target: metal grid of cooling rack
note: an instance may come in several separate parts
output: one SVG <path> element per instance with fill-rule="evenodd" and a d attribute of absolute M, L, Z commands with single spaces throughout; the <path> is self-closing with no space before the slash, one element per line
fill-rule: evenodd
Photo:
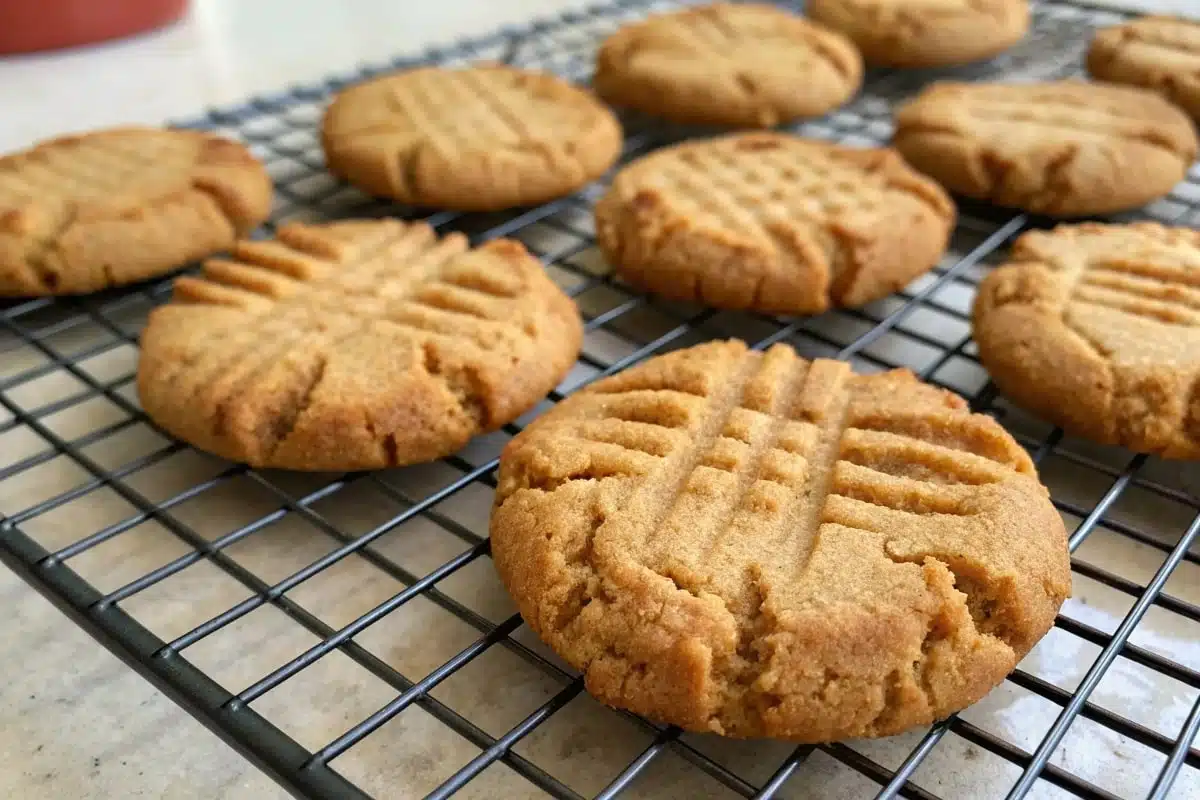
<path fill-rule="evenodd" d="M 0 558 L 122 659 L 294 794 L 317 798 L 402 794 L 560 797 L 671 796 L 1136 797 L 1200 796 L 1200 751 L 1192 745 L 1200 725 L 1200 503 L 1191 469 L 1075 441 L 1007 406 L 987 382 L 970 343 L 967 313 L 976 280 L 1016 234 L 1043 221 L 967 204 L 944 264 L 896 296 L 859 309 L 799 320 L 720 312 L 644 298 L 609 278 L 594 249 L 589 209 L 602 185 L 579 194 L 530 209 L 494 214 L 435 213 L 425 218 L 442 231 L 463 230 L 476 242 L 511 235 L 527 244 L 580 305 L 588 331 L 579 365 L 542 408 L 585 383 L 657 353 L 719 336 L 740 335 L 760 348 L 783 340 L 808 357 L 837 355 L 865 371 L 902 366 L 971 398 L 975 409 L 996 415 L 1030 449 L 1072 531 L 1076 590 L 1050 634 L 1003 686 L 975 707 L 927 729 L 887 740 L 811 746 L 713 741 L 587 703 L 580 678 L 535 641 L 498 591 L 487 557 L 486 510 L 499 448 L 532 414 L 435 465 L 371 474 L 296 476 L 219 463 L 154 433 L 132 392 L 137 334 L 148 310 L 169 296 L 170 279 L 83 298 L 0 304 Z M 457 63 L 492 57 L 586 81 L 597 41 L 625 20 L 677 3 L 624 0 L 265 97 L 183 123 L 241 138 L 266 162 L 278 188 L 273 221 L 417 213 L 369 199 L 325 175 L 314 130 L 322 104 L 333 90 L 380 72 L 421 63 Z M 1077 73 L 1090 27 L 1120 19 L 1117 14 L 1058 2 L 1040 2 L 1029 39 L 994 62 L 951 73 L 961 79 L 1048 79 Z M 891 106 L 940 74 L 878 72 L 849 106 L 797 129 L 808 135 L 862 145 L 887 141 Z M 1200 169 L 1187 182 L 1140 214 L 1175 224 L 1200 224 Z M 694 132 L 629 118 L 623 161 Z M 297 630 L 304 635 L 287 648 L 276 645 Z"/>

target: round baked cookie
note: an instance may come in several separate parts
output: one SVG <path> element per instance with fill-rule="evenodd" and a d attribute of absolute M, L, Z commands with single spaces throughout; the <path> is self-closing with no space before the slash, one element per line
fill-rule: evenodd
<path fill-rule="evenodd" d="M 202 278 L 180 277 L 171 302 L 154 310 L 141 339 L 138 386 L 143 409 L 162 429 L 203 450 L 258 467 L 337 471 L 381 468 L 432 460 L 459 450 L 474 435 L 494 430 L 531 408 L 566 375 L 580 349 L 582 326 L 575 304 L 549 279 L 538 262 L 517 241 L 495 240 L 472 250 L 459 232 L 439 239 L 428 224 L 375 220 L 280 226 L 275 241 L 237 243 L 231 260 L 209 260 Z"/>
<path fill-rule="evenodd" d="M 494 563 L 527 624 L 565 660 L 584 673 L 587 689 L 603 702 L 690 730 L 810 742 L 888 735 L 939 719 L 979 699 L 1004 678 L 1049 628 L 1071 585 L 1065 530 L 1027 454 L 993 419 L 970 413 L 962 398 L 920 382 L 907 370 L 856 376 L 843 361 L 804 360 L 783 344 L 760 354 L 732 341 L 710 343 L 662 356 L 584 389 L 556 406 L 511 441 L 503 453 L 490 530 Z"/>
<path fill-rule="evenodd" d="M 623 27 L 604 41 L 598 53 L 593 85 L 599 95 L 612 104 L 683 123 L 767 128 L 795 119 L 819 116 L 845 103 L 860 88 L 863 70 L 860 56 L 847 39 L 780 8 L 762 4 L 716 3 L 652 17 Z"/>
<path fill-rule="evenodd" d="M 1100 30 L 1095 36 L 1087 53 L 1087 65 L 1090 75 L 1100 80 L 1139 86 L 1157 91 L 1189 113 L 1195 119 L 1200 119 L 1200 22 L 1165 16 L 1149 16 Z"/>
<path fill-rule="evenodd" d="M 575 191 L 607 170 L 621 152 L 622 131 L 614 115 L 589 93 L 547 73 L 527 71 L 500 65 L 482 65 L 459 69 L 432 67 L 403 71 L 356 85 L 338 94 L 323 116 L 322 138 L 328 169 L 365 191 L 416 205 L 470 211 L 487 211 L 540 203 Z"/>
<path fill-rule="evenodd" d="M 1166 194 L 1185 176 L 1197 153 L 1196 131 L 1185 114 L 1152 91 L 1129 87 L 1063 81 L 1038 84 L 934 84 L 898 110 L 893 145 L 917 168 L 959 194 L 1058 218 L 1110 213 L 1138 207 Z"/>
<path fill-rule="evenodd" d="M 936 184 L 911 170 L 893 150 L 849 148 L 778 133 L 745 133 L 662 148 L 622 169 L 595 208 L 597 242 L 620 276 L 632 284 L 673 300 L 696 301 L 715 307 L 792 314 L 816 314 L 835 306 L 857 306 L 887 295 L 935 265 L 944 252 L 955 218 L 954 205 Z"/>
<path fill-rule="evenodd" d="M 1168 458 L 1200 459 L 1200 231 L 1148 223 L 1125 225 L 1083 224 L 1027 233 L 1015 243 L 1009 263 L 991 272 L 981 284 L 973 312 L 973 327 L 981 361 L 998 388 L 1017 403 L 1074 434 L 1106 444 L 1114 444 Z"/>
<path fill-rule="evenodd" d="M 859 49 L 868 64 L 884 67 L 916 68 L 961 65 L 993 57 L 1017 44 L 1028 31 L 1030 14 L 1027 0 L 806 0 L 806 14 L 814 20 L 846 35 Z"/>
<path fill-rule="evenodd" d="M 263 166 L 240 144 L 204 132 L 142 127 L 120 127 L 51 139 L 25 150 L 0 157 L 0 297 L 81 294 L 151 278 L 226 248 L 265 219 L 271 208 L 272 184 Z"/>

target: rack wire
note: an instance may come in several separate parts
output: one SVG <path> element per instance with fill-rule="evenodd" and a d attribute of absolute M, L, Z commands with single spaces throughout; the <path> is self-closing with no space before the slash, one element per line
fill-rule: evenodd
<path fill-rule="evenodd" d="M 27 300 L 0 305 L 0 558 L 121 659 L 298 797 L 471 796 L 897 797 L 1200 797 L 1200 505 L 1191 468 L 1076 441 L 1007 405 L 986 380 L 969 337 L 968 310 L 976 282 L 1016 234 L 1046 221 L 965 203 L 950 252 L 941 265 L 892 299 L 804 320 L 725 312 L 646 299 L 611 278 L 595 250 L 589 209 L 605 183 L 539 207 L 494 214 L 423 213 L 368 198 L 325 174 L 315 129 L 324 100 L 348 84 L 397 68 L 498 59 L 586 81 L 597 42 L 623 22 L 679 3 L 621 0 L 262 97 L 180 123 L 241 138 L 264 160 L 277 185 L 277 206 L 262 236 L 282 221 L 382 215 L 423 217 L 441 231 L 462 230 L 476 242 L 509 235 L 524 241 L 579 304 L 588 330 L 579 364 L 538 410 L 437 464 L 369 474 L 293 475 L 222 463 L 159 434 L 140 410 L 133 388 L 137 338 L 147 312 L 170 295 L 170 278 L 81 298 Z M 533 415 L 586 383 L 666 350 L 733 334 L 762 347 L 786 341 L 806 356 L 837 356 L 866 371 L 902 366 L 970 398 L 973 408 L 997 416 L 1029 450 L 1070 527 L 1076 590 L 1049 634 L 1002 686 L 974 707 L 928 728 L 888 739 L 796 747 L 776 742 L 741 743 L 685 733 L 597 705 L 583 693 L 581 678 L 541 645 L 522 623 L 490 569 L 486 521 L 499 449 Z M 1123 18 L 1112 12 L 1064 2 L 1036 2 L 1032 34 L 1014 50 L 984 65 L 948 72 L 871 72 L 862 93 L 844 109 L 796 128 L 805 135 L 863 145 L 887 142 L 893 105 L 935 78 L 1039 80 L 1077 75 L 1090 29 Z M 1200 223 L 1200 169 L 1138 216 L 1192 227 Z M 623 161 L 696 132 L 627 116 Z"/>

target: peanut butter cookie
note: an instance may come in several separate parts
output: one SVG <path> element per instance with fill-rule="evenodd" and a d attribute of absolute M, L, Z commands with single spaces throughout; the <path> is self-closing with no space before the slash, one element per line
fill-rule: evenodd
<path fill-rule="evenodd" d="M 1069 81 L 1036 84 L 935 84 L 898 110 L 893 144 L 913 166 L 934 178 L 951 191 L 993 203 L 1057 217 L 1070 217 L 1110 213 L 1138 207 L 1167 194 L 1186 174 L 1197 154 L 1197 135 L 1187 115 L 1157 95 L 1144 89 Z"/>
<path fill-rule="evenodd" d="M 610 103 L 684 123 L 767 128 L 795 119 L 819 116 L 845 103 L 858 90 L 862 80 L 862 60 L 848 39 L 780 8 L 762 4 L 717 3 L 660 15 L 623 27 L 605 41 L 599 51 L 593 84 L 600 95 Z"/>
<path fill-rule="evenodd" d="M 615 116 L 589 93 L 549 74 L 495 65 L 457 69 L 430 67 L 399 72 L 358 85 L 339 93 L 325 113 L 321 131 L 328 169 L 368 192 L 417 205 L 471 211 L 494 210 L 539 203 L 571 193 L 602 174 L 618 158 L 623 136 Z"/>
<path fill-rule="evenodd" d="M 1164 16 L 1149 16 L 1098 31 L 1087 53 L 1088 72 L 1099 80 L 1133 85 L 1157 91 L 1189 113 L 1195 119 L 1200 119 L 1200 22 Z"/>
<path fill-rule="evenodd" d="M 995 270 L 981 283 L 972 320 L 980 359 L 999 389 L 1018 403 L 1072 433 L 1104 443 L 1171 458 L 1200 459 L 1200 231 L 1141 223 L 1130 225 L 1083 224 L 1027 233 L 1015 243 L 1009 263 Z"/>
<path fill-rule="evenodd" d="M 48 140 L 28 150 L 0 157 L 0 296 L 80 294 L 151 278 L 226 248 L 267 218 L 271 206 L 272 184 L 264 168 L 243 145 L 203 132 L 126 126 Z"/>
<path fill-rule="evenodd" d="M 579 352 L 582 325 L 576 308 L 519 243 L 501 239 L 471 250 L 461 233 L 440 238 L 425 223 L 377 220 L 281 226 L 274 241 L 238 243 L 231 259 L 207 262 L 203 278 L 179 278 L 172 302 L 155 310 L 141 339 L 138 387 L 143 407 L 158 426 L 203 450 L 254 466 L 336 471 L 379 468 L 431 460 L 457 451 L 474 435 L 498 428 L 528 410 L 562 379 Z"/>
<path fill-rule="evenodd" d="M 868 64 L 885 67 L 933 67 L 961 65 L 993 57 L 1017 44 L 1028 31 L 1030 16 L 1027 0 L 807 0 L 806 12 L 812 19 L 844 34 L 859 48 Z"/>
<path fill-rule="evenodd" d="M 715 307 L 810 315 L 838 306 L 857 306 L 889 294 L 938 263 L 954 223 L 954 205 L 937 185 L 909 168 L 893 150 L 849 148 L 777 133 L 745 133 L 661 149 L 622 169 L 596 208 L 597 241 L 619 275 L 634 285 L 674 300 L 698 301 Z"/>
<path fill-rule="evenodd" d="M 887 735 L 939 719 L 977 700 L 1003 679 L 1050 627 L 1071 585 L 1065 530 L 1026 452 L 990 417 L 972 414 L 957 396 L 922 383 L 906 370 L 855 376 L 844 362 L 804 360 L 784 345 L 753 353 L 740 342 L 716 342 L 662 356 L 595 384 L 560 403 L 510 442 L 502 457 L 490 537 L 495 565 L 528 624 L 563 658 L 584 673 L 587 689 L 603 702 L 691 730 L 741 737 L 767 736 L 806 742 Z"/>

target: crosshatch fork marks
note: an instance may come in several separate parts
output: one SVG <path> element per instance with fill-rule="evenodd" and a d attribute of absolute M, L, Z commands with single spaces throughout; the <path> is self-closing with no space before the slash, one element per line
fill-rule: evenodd
<path fill-rule="evenodd" d="M 1195 283 L 1200 274 L 1200 232 L 1150 223 L 1111 225 L 1087 223 L 1028 233 L 1015 243 L 1010 262 L 990 273 L 980 285 L 974 312 L 974 332 L 982 362 L 999 388 L 1023 406 L 1074 433 L 1102 443 L 1122 445 L 1139 452 L 1157 453 L 1172 458 L 1195 458 L 1200 451 L 1200 413 L 1192 401 L 1200 373 L 1200 292 Z"/>
<path fill-rule="evenodd" d="M 846 428 L 849 411 L 850 394 L 846 386 L 850 371 L 849 366 L 841 362 L 823 362 L 814 362 L 797 405 L 797 410 L 803 418 L 817 425 L 819 429 L 811 458 L 812 466 L 808 492 L 801 508 L 800 535 L 791 549 L 798 565 L 806 564 L 814 543 L 819 526 L 823 521 L 827 498 L 834 484 L 835 466 L 841 456 L 842 438 Z"/>
<path fill-rule="evenodd" d="M 1066 593 L 1067 556 L 1062 522 L 1035 481 L 1029 457 L 991 419 L 971 415 L 962 399 L 920 383 L 908 372 L 856 377 L 844 362 L 801 359 L 784 344 L 759 354 L 732 340 L 702 345 L 656 359 L 572 396 L 512 440 L 502 460 L 492 535 L 493 559 L 526 619 L 567 660 L 585 672 L 588 688 L 605 702 L 647 713 L 690 729 L 821 741 L 830 736 L 879 735 L 960 707 L 994 684 L 1045 630 Z M 831 644 L 822 628 L 835 616 L 854 645 L 889 652 L 866 667 Z M 840 709 L 829 685 L 840 680 L 861 683 L 862 710 Z M 863 645 L 888 609 L 906 617 L 887 644 Z M 935 691 L 935 673 L 953 662 L 956 678 Z M 623 404 L 635 394 L 645 410 L 634 423 Z M 823 654 L 800 665 L 792 659 L 812 647 Z M 998 555 L 994 537 L 1002 537 L 1013 555 Z M 675 422 L 655 425 L 671 406 Z M 629 426 L 621 439 L 610 428 Z"/>
<path fill-rule="evenodd" d="M 1152 255 L 1141 265 L 1134 259 L 1088 259 L 1075 283 L 1068 305 L 1074 303 L 1104 306 L 1129 314 L 1166 324 L 1200 328 L 1200 287 L 1200 271 L 1200 264 L 1190 266 L 1158 264 Z"/>
<path fill-rule="evenodd" d="M 1078 252 L 1064 255 L 1050 233 L 1031 236 L 1015 256 L 1019 259 L 1028 259 L 1060 274 L 1066 288 L 1063 314 L 1069 316 L 1074 306 L 1079 314 L 1088 315 L 1087 306 L 1099 306 L 1118 311 L 1126 315 L 1170 325 L 1200 328 L 1200 239 L 1188 232 L 1151 225 L 1132 226 L 1128 229 L 1095 225 L 1061 228 L 1063 240 L 1077 242 Z"/>
<path fill-rule="evenodd" d="M 283 339 L 285 345 L 309 334 L 319 334 L 330 327 L 330 317 L 351 319 L 363 325 L 363 317 L 347 311 L 357 301 L 358 287 L 369 289 L 383 270 L 394 270 L 396 261 L 432 262 L 435 266 L 456 252 L 465 251 L 465 241 L 460 238 L 448 239 L 442 246 L 446 252 L 439 258 L 429 258 L 436 243 L 430 228 L 420 226 L 383 228 L 386 235 L 364 239 L 358 248 L 340 247 L 336 240 L 327 240 L 328 249 L 318 249 L 311 238 L 300 234 L 301 228 L 285 227 L 279 231 L 279 243 L 243 243 L 234 251 L 238 261 L 215 260 L 207 264 L 203 280 L 184 276 L 175 283 L 174 299 L 182 303 L 227 306 L 244 314 L 230 315 L 226 323 L 206 335 L 208 347 L 191 349 L 169 375 L 184 371 L 193 372 L 196 389 L 229 374 L 231 369 L 247 368 L 247 358 L 268 366 L 289 350 L 286 346 L 273 352 L 262 345 Z M 333 314 L 309 314 L 313 306 L 330 308 Z"/>
<path fill-rule="evenodd" d="M 172 303 L 155 311 L 144 337 L 138 387 L 149 415 L 175 436 L 216 454 L 248 463 L 314 470 L 366 468 L 428 460 L 457 450 L 473 435 L 504 424 L 533 405 L 559 381 L 577 354 L 583 327 L 573 303 L 548 278 L 537 261 L 519 243 L 498 239 L 471 251 L 461 233 L 438 239 L 428 224 L 384 220 L 281 227 L 276 241 L 242 243 L 232 259 L 209 262 L 202 278 L 181 278 Z"/>
<path fill-rule="evenodd" d="M 709 398 L 707 416 L 693 435 L 689 447 L 681 452 L 670 465 L 637 491 L 649 494 L 651 513 L 633 522 L 634 531 L 621 530 L 620 538 L 630 537 L 637 547 L 646 554 L 657 553 L 656 561 L 666 554 L 664 547 L 668 540 L 663 534 L 663 526 L 671 523 L 688 504 L 688 496 L 705 491 L 696 486 L 696 474 L 706 469 L 701 462 L 725 429 L 736 409 L 742 407 L 745 392 L 761 365 L 750 359 L 745 359 L 724 375 L 718 389 L 719 394 Z M 603 540 L 607 532 L 602 525 L 596 535 Z M 632 503 L 637 504 L 636 493 Z"/>
<path fill-rule="evenodd" d="M 240 144 L 196 131 L 124 127 L 50 139 L 24 151 L 0 157 L 0 238 L 4 243 L 0 261 L 0 295 L 82 294 L 150 277 L 223 249 L 266 217 L 270 206 L 271 181 L 260 163 Z"/>
<path fill-rule="evenodd" d="M 622 130 L 614 114 L 589 94 L 548 72 L 523 70 L 496 64 L 480 64 L 460 69 L 427 67 L 405 70 L 345 89 L 336 96 L 322 118 L 322 140 L 328 169 L 368 192 L 425 207 L 480 211 L 500 211 L 545 202 L 570 193 L 604 172 L 621 152 Z"/>
<path fill-rule="evenodd" d="M 553 463 L 515 467 L 516 484 L 502 479 L 500 500 L 523 486 L 551 493 L 569 483 L 611 477 L 643 479 L 617 511 L 599 522 L 592 547 L 609 541 L 632 553 L 694 595 L 712 588 L 696 573 L 696 565 L 727 559 L 724 544 L 770 531 L 794 541 L 788 561 L 802 572 L 831 492 L 844 490 L 854 499 L 853 483 L 862 484 L 877 503 L 883 498 L 942 491 L 952 495 L 1002 481 L 1014 471 L 1029 470 L 1026 458 L 1017 459 L 974 424 L 963 424 L 933 438 L 928 419 L 900 417 L 890 423 L 863 407 L 852 414 L 853 378 L 846 363 L 822 360 L 810 364 L 780 345 L 760 357 L 748 355 L 708 377 L 710 395 L 688 380 L 643 381 L 636 375 L 618 392 L 603 382 L 580 398 L 604 397 L 582 425 L 559 424 L 553 414 L 544 425 L 570 442 L 561 446 L 583 456 L 565 461 L 561 475 Z M 918 504 L 908 510 L 898 498 L 894 510 L 918 513 Z M 835 477 L 850 468 L 857 481 Z M 771 552 L 783 542 L 762 543 Z M 631 413 L 629 405 L 641 406 L 641 413 Z M 625 469 L 614 463 L 623 457 Z"/>

